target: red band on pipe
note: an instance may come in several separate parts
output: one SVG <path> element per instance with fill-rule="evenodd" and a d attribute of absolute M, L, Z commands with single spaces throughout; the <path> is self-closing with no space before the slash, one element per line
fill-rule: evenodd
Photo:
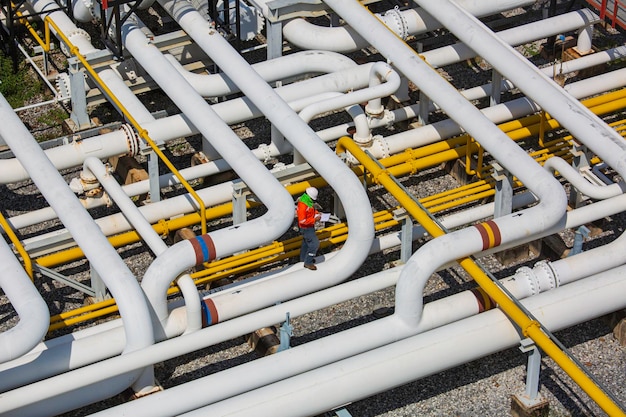
<path fill-rule="evenodd" d="M 478 306 L 478 312 L 481 313 L 485 311 L 489 310 L 495 307 L 495 303 L 493 299 L 481 288 L 477 288 L 470 290 L 476 298 Z"/>
<path fill-rule="evenodd" d="M 485 226 L 484 222 L 480 224 L 474 225 L 475 227 L 479 232 L 481 236 L 483 245 L 482 250 L 485 250 L 489 248 L 489 235 L 485 227 Z"/>
<path fill-rule="evenodd" d="M 213 240 L 212 239 L 209 234 L 205 234 L 198 237 L 200 239 L 202 239 L 208 249 L 209 255 L 207 261 L 211 261 L 215 259 L 216 257 L 216 252 Z"/>
<path fill-rule="evenodd" d="M 210 314 L 210 323 L 207 324 L 211 325 L 216 324 L 219 320 L 218 314 L 217 310 L 213 301 L 209 298 L 204 300 L 204 303 L 208 310 Z"/>
<path fill-rule="evenodd" d="M 190 242 L 194 250 L 195 256 L 196 258 L 195 265 L 199 265 L 203 263 L 204 255 L 203 257 L 203 252 L 200 243 L 196 240 L 198 239 L 189 239 L 188 242 Z"/>
<path fill-rule="evenodd" d="M 501 243 L 501 234 L 498 225 L 492 220 L 490 220 L 485 223 L 490 227 L 491 231 L 492 230 L 494 241 L 492 247 L 499 246 Z"/>

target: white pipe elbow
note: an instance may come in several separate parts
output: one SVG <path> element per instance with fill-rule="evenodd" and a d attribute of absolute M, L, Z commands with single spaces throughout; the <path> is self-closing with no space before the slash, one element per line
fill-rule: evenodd
<path fill-rule="evenodd" d="M 610 198 L 618 195 L 624 192 L 625 188 L 624 184 L 613 184 L 606 186 L 598 186 L 591 183 L 581 176 L 580 173 L 564 160 L 558 157 L 553 157 L 546 160 L 543 167 L 553 172 L 558 171 L 562 177 L 566 178 L 577 190 L 591 198 L 600 200 Z"/>

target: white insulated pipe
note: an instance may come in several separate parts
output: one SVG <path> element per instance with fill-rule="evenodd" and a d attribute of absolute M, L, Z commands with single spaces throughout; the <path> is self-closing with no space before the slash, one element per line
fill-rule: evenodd
<path fill-rule="evenodd" d="M 317 115 L 342 108 L 347 108 L 349 113 L 354 113 L 350 108 L 360 103 L 366 102 L 365 111 L 369 114 L 381 114 L 383 111 L 380 98 L 389 96 L 396 92 L 400 86 L 401 82 L 399 75 L 387 64 L 381 62 L 377 62 L 372 66 L 370 87 L 369 88 L 343 94 L 336 93 L 327 99 L 313 103 L 302 109 L 299 115 L 307 124 Z M 359 121 L 366 122 L 364 117 L 360 118 L 356 113 L 355 120 L 356 131 L 354 135 L 355 139 L 358 143 L 367 143 L 371 141 L 371 133 L 368 127 L 366 130 Z M 302 163 L 304 161 L 299 161 L 299 154 L 296 150 L 294 153 L 294 164 Z"/>
<path fill-rule="evenodd" d="M 47 333 L 50 316 L 47 305 L 35 287 L 30 278 L 4 239 L 0 239 L 0 287 L 10 302 L 20 320 L 16 325 L 0 334 L 0 364 L 20 357 L 38 345 Z"/>
<path fill-rule="evenodd" d="M 354 68 L 357 64 L 351 59 L 340 54 L 328 51 L 309 50 L 296 52 L 273 59 L 252 64 L 252 68 L 268 83 L 287 80 L 293 77 L 319 73 L 329 73 Z M 193 87 L 196 91 L 204 97 L 216 97 L 229 95 L 239 92 L 239 88 L 224 73 L 206 74 L 199 74 L 188 71 L 171 55 L 165 55 L 173 67 L 177 69 Z"/>
<path fill-rule="evenodd" d="M 207 404 L 265 386 L 273 382 L 280 381 L 305 369 L 310 369 L 334 362 L 349 340 L 357 344 L 370 343 L 363 340 L 363 335 L 370 335 L 368 340 L 375 339 L 380 326 L 373 324 L 359 326 L 359 331 L 350 330 L 293 348 L 286 352 L 251 362 L 177 386 L 151 396 L 97 413 L 98 416 L 131 415 L 160 416 L 179 415 L 186 410 L 191 410 L 202 404 Z M 539 262 L 533 270 L 522 268 L 514 275 L 502 280 L 502 284 L 517 299 L 524 299 L 582 279 L 592 280 L 586 276 L 607 271 L 623 264 L 626 236 L 622 236 L 611 244 L 554 262 Z M 425 305 L 423 317 L 415 333 L 422 333 L 480 313 L 482 309 L 472 291 L 465 291 Z M 222 415 L 226 411 L 203 410 L 204 415 Z M 595 308 L 591 308 L 592 314 L 596 314 Z M 207 392 L 206 386 L 214 387 Z M 575 269 L 584 264 L 580 271 Z M 600 266 L 598 260 L 605 265 Z M 231 408 L 232 402 L 227 401 Z M 218 324 L 218 329 L 224 324 Z"/>
<path fill-rule="evenodd" d="M 188 417 L 212 415 L 247 416 L 253 414 L 291 417 L 315 415 L 425 377 L 515 346 L 521 341 L 518 331 L 505 314 L 497 308 L 483 313 L 326 366 L 263 387 L 183 415 Z M 552 332 L 578 324 L 623 308 L 626 304 L 623 294 L 626 289 L 626 281 L 621 278 L 626 272 L 626 267 L 621 267 L 522 301 L 523 305 Z M 278 357 L 289 351 L 277 353 Z M 581 305 L 590 306 L 583 309 Z"/>
<path fill-rule="evenodd" d="M 152 227 L 135 204 L 124 192 L 118 182 L 99 159 L 91 157 L 85 160 L 80 182 L 84 181 L 89 184 L 96 180 L 101 184 L 129 222 L 156 257 L 167 251 L 168 246 Z M 202 328 L 200 296 L 193 281 L 189 274 L 183 274 L 175 279 L 185 300 L 187 323 L 187 331 L 194 331 Z M 163 334 L 154 335 L 156 340 L 161 340 L 167 337 L 168 331 Z"/>
<path fill-rule="evenodd" d="M 462 133 L 463 129 L 451 118 L 385 137 L 375 137 L 373 145 L 367 149 L 375 158 L 381 158 L 412 148 L 426 145 Z M 610 90 L 623 87 L 626 79 L 626 69 L 620 69 L 613 72 L 574 82 L 565 86 L 565 90 L 574 97 L 579 99 Z M 540 107 L 527 98 L 519 98 L 509 102 L 485 108 L 480 110 L 492 121 L 498 123 L 521 117 L 540 110 Z M 152 222 L 175 215 L 181 212 L 187 213 L 196 210 L 186 197 L 175 197 L 140 209 L 148 219 Z M 54 211 L 48 207 L 36 211 L 11 217 L 8 221 L 16 230 L 39 222 L 56 218 Z M 222 159 L 182 170 L 181 173 L 187 180 L 219 172 L 230 168 Z M 107 236 L 129 230 L 130 226 L 121 214 L 96 220 Z M 199 190 L 199 195 L 207 205 L 223 203 L 231 198 L 231 187 L 221 187 L 219 191 L 215 188 Z M 122 186 L 128 195 L 138 195 L 149 191 L 148 180 Z M 349 125 L 345 124 L 336 129 L 331 128 L 318 133 L 326 140 L 331 140 L 344 135 Z M 604 55 L 605 59 L 622 56 L 624 47 L 609 51 L 601 52 L 573 61 L 586 60 L 590 57 Z M 179 184 L 175 177 L 172 174 L 161 176 L 161 187 Z M 46 235 L 23 241 L 27 245 L 39 239 L 45 239 Z M 176 115 L 165 120 L 175 124 Z M 543 71 L 549 75 L 553 73 L 551 67 Z M 473 94 L 469 97 L 463 92 L 468 99 L 480 98 Z M 331 134 L 324 134 L 327 130 Z M 575 66 L 576 70 L 581 68 Z"/>
<path fill-rule="evenodd" d="M 589 197 L 595 199 L 604 199 L 616 196 L 623 193 L 626 189 L 626 185 L 622 182 L 618 183 L 614 183 L 607 186 L 599 186 L 591 183 L 587 180 L 575 169 L 566 161 L 558 157 L 551 157 L 545 161 L 543 167 L 553 172 L 558 172 L 562 177 L 567 179 L 577 190 Z"/>
<path fill-rule="evenodd" d="M 570 131 L 572 135 L 587 146 L 609 165 L 624 177 L 626 176 L 626 144 L 620 135 L 576 100 L 564 92 L 562 88 L 546 76 L 525 58 L 521 56 L 474 17 L 452 0 L 442 0 L 435 4 L 421 0 L 414 0 L 439 20 L 462 41 L 469 45 L 504 76 L 513 82 L 517 87 L 549 113 Z"/>
<path fill-rule="evenodd" d="M 148 312 L 144 297 L 136 279 L 100 230 L 76 198 L 58 172 L 50 163 L 35 140 L 13 111 L 3 96 L 0 100 L 0 113 L 4 122 L 0 126 L 0 134 L 17 157 L 27 167 L 32 179 L 48 202 L 57 212 L 60 219 L 84 251 L 90 262 L 103 279 L 116 299 L 121 316 L 127 321 L 126 328 L 127 347 L 124 352 L 129 352 L 153 343 L 153 339 Z"/>
<path fill-rule="evenodd" d="M 212 109 L 207 102 L 198 95 L 179 73 L 175 71 L 157 48 L 149 42 L 141 30 L 128 19 L 122 29 L 124 43 L 127 49 L 149 73 L 152 77 L 239 176 L 267 207 L 267 212 L 260 217 L 240 224 L 207 233 L 194 239 L 182 241 L 174 245 L 155 259 L 146 272 L 142 281 L 142 287 L 160 324 L 165 326 L 168 315 L 166 295 L 168 286 L 174 278 L 190 267 L 263 244 L 284 233 L 293 223 L 293 199 L 285 189 L 249 150 L 246 146 Z"/>
<path fill-rule="evenodd" d="M 123 337 L 119 337 L 123 329 L 119 328 L 111 329 L 113 325 L 122 326 L 117 320 L 73 333 L 71 340 L 62 341 L 63 337 L 48 341 L 36 351 L 33 358 L 24 357 L 19 360 L 0 365 L 0 392 L 16 387 L 113 356 L 123 348 Z M 234 334 L 243 334 L 281 321 L 287 311 L 293 317 L 396 284 L 400 269 L 394 268 L 363 278 L 265 309 L 261 312 L 239 317 L 216 325 L 204 333 L 211 332 L 211 338 L 206 344 L 215 344 L 232 338 Z M 503 280 L 503 284 L 516 296 L 521 298 L 567 283 L 621 264 L 620 248 L 616 241 L 604 252 L 602 248 L 591 250 L 547 265 L 541 261 L 531 272 L 522 267 L 512 278 Z M 569 211 L 566 228 L 573 228 L 597 219 L 615 214 L 626 208 L 626 194 Z M 438 302 L 426 304 L 422 325 L 433 323 L 435 318 L 463 318 L 470 314 L 475 314 L 475 301 L 467 305 L 467 313 L 461 310 L 461 294 L 450 297 L 441 311 L 432 314 L 428 313 Z M 446 228 L 455 228 L 491 216 L 493 212 L 493 202 L 439 219 Z M 376 238 L 369 253 L 373 254 L 401 244 L 401 238 L 395 233 Z M 514 207 L 528 205 L 535 201 L 531 192 L 514 196 Z M 63 361 L 56 358 L 67 358 L 71 351 L 72 368 L 46 372 L 52 364 L 58 364 Z M 546 282 L 545 278 L 537 277 L 546 270 L 555 271 L 549 282 L 557 283 L 551 286 L 533 285 L 535 281 Z M 196 348 L 194 343 L 185 351 L 176 350 L 176 354 L 154 361 L 159 362 L 178 355 L 188 353 Z M 412 234 L 417 238 L 424 234 L 420 226 L 415 226 Z M 291 266 L 278 274 L 288 273 L 296 266 Z M 235 291 L 238 285 L 234 285 L 224 289 Z M 385 273 L 393 273 L 393 277 L 386 277 Z M 590 257 L 598 261 L 589 262 Z M 235 325 L 231 332 L 226 330 Z M 333 253 L 323 256 L 331 257 Z M 433 324 L 427 328 L 437 327 Z M 95 334 L 96 327 L 100 333 Z"/>
<path fill-rule="evenodd" d="M 477 225 L 442 236 L 423 245 L 407 262 L 396 288 L 396 310 L 394 315 L 408 326 L 414 328 L 420 321 L 423 289 L 432 272 L 450 260 L 456 260 L 504 243 L 511 243 L 540 232 L 557 223 L 564 215 L 567 203 L 563 190 L 559 183 L 480 112 L 464 98 L 434 70 L 421 60 L 419 56 L 385 27 L 367 10 L 357 2 L 348 1 L 326 0 L 327 4 L 353 27 L 368 28 L 362 35 L 384 55 L 393 62 L 395 67 L 403 73 L 430 97 L 436 97 L 439 105 L 503 165 L 530 189 L 539 198 L 539 204 L 520 213 L 515 213 L 495 219 L 486 226 Z M 484 238 L 493 232 L 494 239 Z"/>
<path fill-rule="evenodd" d="M 587 28 L 600 21 L 597 15 L 587 9 L 582 9 L 504 30 L 495 33 L 505 44 L 515 46 L 577 29 L 580 29 L 580 48 L 578 48 L 581 53 L 589 52 L 590 48 L 587 41 Z M 475 57 L 476 53 L 469 45 L 475 45 L 460 42 L 455 44 L 442 47 L 420 54 L 430 65 L 436 68 L 452 64 Z"/>
<path fill-rule="evenodd" d="M 161 5 L 228 76 L 267 118 L 304 157 L 316 171 L 322 173 L 326 181 L 335 191 L 341 201 L 346 202 L 346 215 L 350 233 L 339 255 L 331 261 L 318 265 L 318 271 L 301 270 L 290 275 L 270 280 L 240 289 L 235 304 L 248 306 L 249 312 L 279 301 L 283 301 L 336 284 L 350 276 L 364 261 L 374 237 L 374 228 L 368 198 L 359 181 L 315 133 L 289 106 L 249 65 L 207 21 L 190 5 L 179 2 L 161 0 Z M 205 300 L 211 313 L 210 324 L 233 317 L 228 312 L 234 305 L 221 304 L 217 297 Z M 259 297 L 259 294 L 273 294 L 273 297 Z M 293 221 L 293 202 L 290 220 Z"/>
<path fill-rule="evenodd" d="M 116 298 L 120 314 L 125 322 L 126 347 L 122 353 L 127 353 L 152 344 L 154 340 L 150 317 L 145 299 L 136 279 L 89 215 L 78 201 L 56 169 L 49 161 L 36 141 L 14 112 L 7 101 L 1 96 L 0 101 L 0 118 L 5 122 L 0 125 L 0 134 L 16 156 L 27 169 L 32 179 L 48 202 L 58 214 L 59 218 L 83 250 L 87 258 Z M 139 373 L 132 372 L 120 378 L 130 383 L 119 390 L 110 385 L 111 391 L 119 392 L 135 381 L 145 389 L 153 383 L 152 368 Z M 91 403 L 92 394 L 84 393 L 83 404 Z"/>
<path fill-rule="evenodd" d="M 329 27 L 323 27 L 312 24 L 301 18 L 295 18 L 283 24 L 283 35 L 286 40 L 302 49 L 320 49 L 338 52 L 350 52 L 365 48 L 369 45 L 368 41 L 359 33 L 359 29 L 351 26 Z M 402 10 L 392 9 L 383 14 L 375 14 L 378 18 L 401 38 L 405 40 L 409 36 L 439 29 L 443 26 L 427 12 L 421 8 Z M 535 3 L 535 0 L 494 0 L 489 2 L 474 0 L 461 0 L 461 4 L 472 13 L 479 17 L 494 14 Z M 264 16 L 269 17 L 268 11 L 265 7 Z"/>

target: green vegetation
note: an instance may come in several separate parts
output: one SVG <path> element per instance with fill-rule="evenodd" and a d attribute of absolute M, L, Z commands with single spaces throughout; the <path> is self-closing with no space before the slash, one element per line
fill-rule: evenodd
<path fill-rule="evenodd" d="M 28 68 L 23 60 L 18 65 L 18 71 L 14 73 L 12 59 L 0 52 L 0 92 L 6 99 L 13 108 L 21 107 L 31 98 L 41 92 L 42 86 L 41 82 L 29 75 L 27 70 Z"/>
<path fill-rule="evenodd" d="M 67 113 L 64 109 L 60 108 L 56 108 L 50 110 L 43 115 L 37 118 L 37 122 L 44 124 L 53 126 L 61 124 L 67 117 Z"/>

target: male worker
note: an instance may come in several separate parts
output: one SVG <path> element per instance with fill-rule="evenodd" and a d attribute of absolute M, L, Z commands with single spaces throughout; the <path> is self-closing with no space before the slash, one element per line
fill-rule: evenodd
<path fill-rule="evenodd" d="M 317 251 L 319 247 L 319 241 L 315 232 L 315 222 L 321 218 L 321 214 L 315 209 L 314 204 L 318 196 L 318 190 L 314 187 L 308 187 L 305 192 L 297 199 L 297 210 L 298 225 L 303 237 L 300 254 L 300 261 L 304 262 L 304 267 L 313 271 L 317 269 L 314 264 Z"/>

